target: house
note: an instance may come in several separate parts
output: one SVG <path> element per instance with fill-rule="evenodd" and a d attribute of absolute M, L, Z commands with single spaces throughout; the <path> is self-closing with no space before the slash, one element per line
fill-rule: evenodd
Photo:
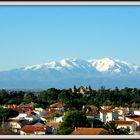
<path fill-rule="evenodd" d="M 48 113 L 49 112 L 41 108 L 36 108 L 32 111 L 35 113 L 39 116 L 42 116 Z"/>
<path fill-rule="evenodd" d="M 118 125 L 117 128 L 125 128 L 129 127 L 131 132 L 134 132 L 136 128 L 137 124 L 133 121 L 128 121 L 118 120 L 114 120 L 116 121 L 112 121 L 114 122 Z"/>
<path fill-rule="evenodd" d="M 43 112 L 45 110 L 42 108 L 35 108 L 34 110 L 39 112 Z"/>
<path fill-rule="evenodd" d="M 65 104 L 59 102 L 57 103 L 51 104 L 50 107 L 56 110 L 63 111 L 64 111 L 64 108 Z"/>
<path fill-rule="evenodd" d="M 86 111 L 93 111 L 93 112 L 97 111 L 98 107 L 97 107 L 94 105 L 85 105 L 87 106 L 83 105 L 82 109 L 85 110 L 86 108 Z"/>
<path fill-rule="evenodd" d="M 34 125 L 36 126 L 32 125 L 26 125 L 22 127 L 20 131 L 20 135 L 45 135 L 46 133 L 46 128 L 47 130 L 46 126 L 38 126 Z"/>
<path fill-rule="evenodd" d="M 136 115 L 126 115 L 125 118 L 126 121 L 133 121 L 138 125 L 136 126 L 140 126 L 140 116 Z"/>
<path fill-rule="evenodd" d="M 39 118 L 45 121 L 55 121 L 59 122 L 62 121 L 62 117 L 60 116 L 64 115 L 64 112 L 58 111 L 60 110 L 51 109 L 47 111 L 47 114 L 45 114 Z"/>
<path fill-rule="evenodd" d="M 107 110 L 112 108 L 112 106 L 101 106 L 101 109 L 106 109 L 104 110 L 108 109 Z"/>
<path fill-rule="evenodd" d="M 39 119 L 39 117 L 34 114 L 31 113 L 33 112 L 24 112 L 26 113 L 21 113 L 16 117 L 12 119 L 22 119 L 30 121 L 34 121 Z"/>
<path fill-rule="evenodd" d="M 24 110 L 16 105 L 14 104 L 12 105 L 3 106 L 3 108 L 6 108 L 14 110 L 20 113 L 22 113 Z"/>
<path fill-rule="evenodd" d="M 130 109 L 129 111 L 129 108 L 119 107 L 117 107 L 111 110 L 118 111 L 119 116 L 120 115 L 124 115 L 125 113 L 129 113 Z"/>
<path fill-rule="evenodd" d="M 54 117 L 54 122 L 57 122 L 58 123 L 63 121 L 63 116 L 59 116 L 61 117 Z"/>
<path fill-rule="evenodd" d="M 85 115 L 87 118 L 95 119 L 93 118 L 97 119 L 100 119 L 98 115 L 99 114 L 96 114 L 92 112 L 86 112 Z"/>
<path fill-rule="evenodd" d="M 139 115 L 140 117 L 140 109 L 138 109 L 134 108 L 133 111 L 134 116 L 135 115 Z"/>
<path fill-rule="evenodd" d="M 113 109 L 111 109 L 113 110 L 111 111 L 118 112 L 118 119 L 121 120 L 125 120 L 125 119 L 124 115 L 128 113 L 130 113 L 130 109 L 128 108 L 121 107 L 117 107 Z"/>
<path fill-rule="evenodd" d="M 86 106 L 91 108 L 91 110 L 95 110 L 99 108 L 98 107 L 94 105 L 88 105 Z"/>
<path fill-rule="evenodd" d="M 14 133 L 19 134 L 20 133 L 20 129 L 25 125 L 29 123 L 27 120 L 19 119 L 8 119 L 8 124 L 11 129 Z"/>
<path fill-rule="evenodd" d="M 102 128 L 77 128 L 70 134 L 73 135 L 108 135 L 108 131 Z"/>
<path fill-rule="evenodd" d="M 30 102 L 30 103 L 24 105 L 24 108 L 32 109 L 35 103 L 34 102 Z"/>
<path fill-rule="evenodd" d="M 118 120 L 118 112 L 114 111 L 112 111 L 108 109 L 104 110 L 106 109 L 103 110 L 102 108 L 100 111 L 100 120 L 105 123 L 109 121 Z"/>
<path fill-rule="evenodd" d="M 45 122 L 45 125 L 48 127 L 52 128 L 52 134 L 56 134 L 58 127 L 59 129 L 60 123 L 54 122 Z"/>
<path fill-rule="evenodd" d="M 49 112 L 41 108 L 37 108 L 39 109 L 35 109 L 34 112 L 35 113 L 37 114 L 35 116 L 43 121 L 47 121 L 46 120 L 43 116 L 47 115 L 48 113 Z"/>

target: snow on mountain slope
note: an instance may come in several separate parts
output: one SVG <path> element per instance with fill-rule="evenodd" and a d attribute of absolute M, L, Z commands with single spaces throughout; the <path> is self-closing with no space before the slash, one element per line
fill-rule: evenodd
<path fill-rule="evenodd" d="M 108 73 L 113 74 L 111 73 L 125 75 L 139 73 L 138 66 L 130 64 L 124 61 L 119 61 L 121 60 L 116 59 L 102 58 L 104 59 L 96 60 L 97 59 L 89 60 L 89 61 L 92 65 L 92 66 L 96 68 L 97 70 L 98 71 L 102 73 L 106 73 L 110 74 Z"/>
<path fill-rule="evenodd" d="M 59 62 L 55 61 L 47 62 L 47 63 L 30 66 L 8 71 L 0 72 L 0 88 L 35 88 L 60 87 L 64 88 L 66 87 L 70 87 L 74 85 L 81 85 L 88 84 L 92 85 L 96 87 L 102 85 L 110 87 L 121 86 L 127 86 L 139 87 L 140 79 L 140 67 L 136 65 L 130 64 L 124 61 L 121 61 L 117 59 L 104 58 L 102 59 L 94 59 L 86 61 L 86 60 L 76 58 L 70 59 L 71 58 L 67 58 L 59 61 Z"/>
<path fill-rule="evenodd" d="M 92 72 L 92 74 L 96 73 L 109 74 L 118 74 L 118 73 L 122 75 L 138 73 L 140 73 L 140 68 L 139 66 L 130 64 L 124 61 L 121 61 L 117 59 L 104 58 L 102 59 L 94 59 L 86 61 L 86 60 L 79 59 L 75 58 L 73 59 L 65 58 L 67 59 L 62 59 L 60 62 L 54 61 L 48 63 L 37 65 L 35 65 L 23 68 L 24 71 L 28 70 L 32 71 L 39 70 L 45 70 L 52 69 L 60 71 L 66 70 L 64 71 L 68 70 L 69 72 L 72 71 L 76 72 L 76 70 L 80 70 L 82 73 L 82 71 L 87 72 Z"/>

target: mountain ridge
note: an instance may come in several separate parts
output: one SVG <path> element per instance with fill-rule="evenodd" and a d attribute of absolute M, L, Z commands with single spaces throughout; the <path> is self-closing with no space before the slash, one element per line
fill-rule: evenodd
<path fill-rule="evenodd" d="M 126 86 L 139 87 L 140 77 L 140 67 L 137 65 L 127 63 L 129 62 L 119 60 L 119 59 L 106 58 L 100 59 L 93 59 L 87 60 L 76 58 L 67 58 L 59 61 L 53 61 L 42 64 L 40 64 L 24 67 L 11 70 L 8 71 L 4 71 L 0 72 L 0 88 L 47 88 L 51 87 L 64 88 L 71 87 L 74 85 L 86 85 L 88 84 L 93 86 L 94 87 L 99 87 L 103 85 L 104 86 L 111 88 L 117 86 L 122 87 Z"/>

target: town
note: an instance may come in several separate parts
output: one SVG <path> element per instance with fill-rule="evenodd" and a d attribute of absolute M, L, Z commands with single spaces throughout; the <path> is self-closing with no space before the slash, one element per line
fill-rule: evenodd
<path fill-rule="evenodd" d="M 90 87 L 84 87 L 82 86 L 77 89 L 75 85 L 73 88 L 60 90 L 60 89 L 51 88 L 37 93 L 33 93 L 32 91 L 11 91 L 1 90 L 0 93 L 1 108 L 0 109 L 0 120 L 1 122 L 0 135 L 140 135 L 140 115 L 139 102 L 140 90 L 135 88 L 130 88 L 118 89 L 117 87 L 114 89 L 106 89 L 102 86 L 100 90 L 95 90 Z"/>

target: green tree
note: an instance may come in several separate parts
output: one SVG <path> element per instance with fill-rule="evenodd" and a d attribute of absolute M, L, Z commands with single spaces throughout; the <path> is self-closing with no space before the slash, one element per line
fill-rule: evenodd
<path fill-rule="evenodd" d="M 104 123 L 97 119 L 93 118 L 94 119 L 88 118 L 86 120 L 86 127 L 91 128 L 89 127 L 94 128 L 103 128 Z"/>
<path fill-rule="evenodd" d="M 50 88 L 46 90 L 40 92 L 37 97 L 39 103 L 40 102 L 41 102 L 45 104 L 52 104 L 56 102 L 57 102 L 58 96 L 61 91 L 62 90 L 59 90 L 54 88 Z"/>
<path fill-rule="evenodd" d="M 24 95 L 23 100 L 25 104 L 27 103 L 34 102 L 36 97 L 35 97 L 34 93 L 30 92 L 25 94 Z"/>
<path fill-rule="evenodd" d="M 124 135 L 129 135 L 130 133 L 131 132 L 129 127 L 125 128 L 120 128 L 119 130 L 119 134 Z"/>
<path fill-rule="evenodd" d="M 3 89 L 1 90 L 0 91 L 0 104 L 2 105 L 6 103 L 7 103 L 7 102 L 9 99 L 9 95 L 8 91 L 7 91 Z"/>
<path fill-rule="evenodd" d="M 65 134 L 63 133 L 68 134 L 69 134 L 73 131 L 75 127 L 84 127 L 86 124 L 86 116 L 83 114 L 85 114 L 84 111 L 83 111 L 73 110 L 75 111 L 70 111 L 66 112 L 66 113 L 63 119 L 63 122 L 61 122 L 60 128 L 59 128 L 57 133 L 60 134 Z"/>
<path fill-rule="evenodd" d="M 107 122 L 104 126 L 104 128 L 108 131 L 110 135 L 118 135 L 118 131 L 117 126 L 119 126 L 115 123 L 111 121 L 109 122 Z"/>
<path fill-rule="evenodd" d="M 104 128 L 108 131 L 110 135 L 129 135 L 130 131 L 130 129 L 128 128 L 117 128 L 118 125 L 114 122 L 110 121 L 111 122 L 107 122 L 104 126 Z"/>
<path fill-rule="evenodd" d="M 0 121 L 4 121 L 2 120 L 6 121 L 8 118 L 15 117 L 19 114 L 17 111 L 11 109 L 5 108 L 0 108 Z"/>

